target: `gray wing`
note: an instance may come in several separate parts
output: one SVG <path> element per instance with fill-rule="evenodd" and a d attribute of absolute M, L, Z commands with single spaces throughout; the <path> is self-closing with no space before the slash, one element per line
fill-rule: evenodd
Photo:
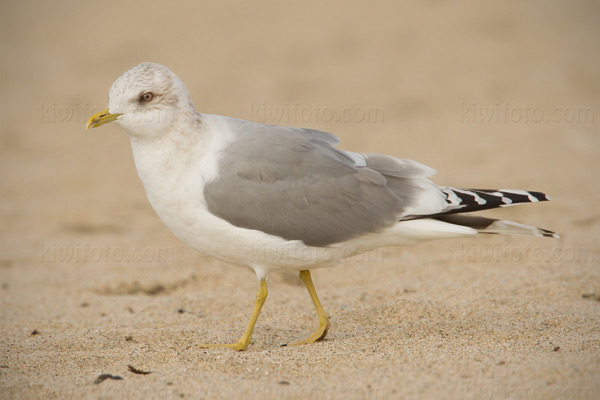
<path fill-rule="evenodd" d="M 325 132 L 296 128 L 279 127 L 248 123 L 240 128 L 237 139 L 221 153 L 219 163 L 219 177 L 205 186 L 204 193 L 209 211 L 236 226 L 258 230 L 290 240 L 301 240 L 307 245 L 324 246 L 343 241 L 372 232 L 377 232 L 397 222 L 426 190 L 421 183 L 430 170 L 420 164 L 381 155 L 349 153 L 333 148 L 339 142 L 335 136 Z"/>

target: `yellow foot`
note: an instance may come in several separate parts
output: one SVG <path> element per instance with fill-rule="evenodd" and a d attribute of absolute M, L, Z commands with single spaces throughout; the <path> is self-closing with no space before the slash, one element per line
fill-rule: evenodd
<path fill-rule="evenodd" d="M 247 349 L 249 343 L 245 343 L 237 342 L 236 343 L 224 344 L 202 344 L 198 346 L 201 348 L 206 348 L 225 347 L 230 348 L 237 351 L 242 351 Z"/>
<path fill-rule="evenodd" d="M 261 279 L 259 285 L 260 285 L 259 290 L 256 296 L 256 299 L 252 315 L 248 326 L 243 336 L 236 343 L 224 344 L 201 344 L 200 347 L 203 348 L 226 347 L 238 351 L 246 350 L 251 341 L 251 337 L 253 330 L 261 309 L 267 296 L 267 288 L 265 279 Z"/>
<path fill-rule="evenodd" d="M 330 328 L 330 324 L 331 323 L 327 322 L 324 324 L 319 326 L 319 327 L 311 336 L 304 340 L 286 345 L 299 345 L 310 344 L 323 339 L 327 336 L 329 328 Z"/>
<path fill-rule="evenodd" d="M 314 304 L 318 317 L 319 326 L 315 332 L 308 338 L 299 342 L 293 343 L 290 345 L 300 345 L 313 343 L 326 337 L 330 326 L 329 319 L 320 302 L 311 279 L 310 271 L 306 270 L 302 270 L 299 275 L 300 279 L 304 282 Z M 286 344 L 282 346 L 288 346 Z"/>

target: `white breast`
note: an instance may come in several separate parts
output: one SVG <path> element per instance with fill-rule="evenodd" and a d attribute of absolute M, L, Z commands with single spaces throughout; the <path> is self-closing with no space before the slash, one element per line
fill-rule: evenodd
<path fill-rule="evenodd" d="M 132 138 L 132 149 L 137 169 L 149 200 L 159 217 L 177 237 L 196 249 L 230 263 L 253 267 L 260 275 L 271 269 L 289 269 L 298 270 L 337 261 L 339 249 L 315 248 L 306 246 L 300 241 L 290 241 L 258 231 L 236 227 L 210 213 L 207 208 L 203 191 L 205 183 L 218 177 L 218 155 L 235 137 L 235 132 L 228 123 L 228 119 L 219 120 L 216 116 L 207 116 L 196 140 L 190 140 L 189 131 L 183 141 L 178 140 L 178 135 L 165 135 L 163 140 L 148 141 Z"/>

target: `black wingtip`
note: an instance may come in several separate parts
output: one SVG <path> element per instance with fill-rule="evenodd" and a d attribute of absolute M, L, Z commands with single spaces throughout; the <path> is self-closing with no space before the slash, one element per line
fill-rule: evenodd
<path fill-rule="evenodd" d="M 546 237 L 551 237 L 557 239 L 561 238 L 560 237 L 557 233 L 544 229 L 540 228 L 537 229 L 540 229 L 542 232 L 541 236 Z"/>
<path fill-rule="evenodd" d="M 535 191 L 527 191 L 528 193 L 534 197 L 539 201 L 551 201 L 551 200 L 550 196 L 544 193 Z"/>
<path fill-rule="evenodd" d="M 443 187 L 442 191 L 446 196 L 446 200 L 448 204 L 448 208 L 440 214 L 447 214 L 464 213 L 478 211 L 527 203 L 532 203 L 551 200 L 549 196 L 542 192 L 510 189 L 460 189 L 448 187 Z"/>

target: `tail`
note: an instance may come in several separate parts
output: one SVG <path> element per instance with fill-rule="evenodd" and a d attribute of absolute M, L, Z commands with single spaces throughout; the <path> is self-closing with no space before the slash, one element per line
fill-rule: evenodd
<path fill-rule="evenodd" d="M 559 235 L 549 230 L 505 220 L 501 220 L 479 216 L 455 215 L 444 215 L 433 218 L 450 224 L 474 228 L 478 233 L 487 234 L 500 234 L 523 235 L 531 235 L 543 237 L 548 237 L 559 238 Z"/>
<path fill-rule="evenodd" d="M 446 200 L 449 206 L 442 212 L 434 215 L 426 216 L 426 218 L 431 218 L 456 225 L 474 228 L 478 233 L 489 234 L 502 234 L 529 235 L 559 238 L 557 234 L 548 230 L 505 220 L 501 220 L 478 216 L 469 216 L 462 214 L 465 213 L 525 203 L 531 203 L 550 200 L 549 196 L 539 192 L 520 190 L 511 190 L 503 189 L 499 190 L 481 189 L 461 189 L 446 187 L 441 187 L 442 192 L 446 194 Z"/>
<path fill-rule="evenodd" d="M 544 193 L 532 191 L 502 189 L 498 190 L 492 189 L 461 189 L 446 187 L 440 187 L 440 189 L 446 196 L 448 207 L 438 215 L 472 212 L 524 203 L 530 203 L 550 200 L 549 196 L 545 195 Z"/>

